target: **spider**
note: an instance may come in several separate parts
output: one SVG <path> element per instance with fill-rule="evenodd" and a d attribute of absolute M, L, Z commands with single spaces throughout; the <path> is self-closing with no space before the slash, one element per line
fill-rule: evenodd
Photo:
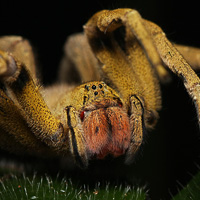
<path fill-rule="evenodd" d="M 13 36 L 0 37 L 0 146 L 4 149 L 17 153 L 27 152 L 31 154 L 55 156 L 60 155 L 66 156 L 71 155 L 80 167 L 86 168 L 90 159 L 102 159 L 109 155 L 116 157 L 124 155 L 124 160 L 127 164 L 132 162 L 142 143 L 145 132 L 155 126 L 158 118 L 158 112 L 161 108 L 161 101 L 160 82 L 166 82 L 169 77 L 166 67 L 182 79 L 187 91 L 196 105 L 197 115 L 200 111 L 200 80 L 188 63 L 189 62 L 194 68 L 199 66 L 200 62 L 199 55 L 200 49 L 173 44 L 168 40 L 160 27 L 153 23 L 142 18 L 136 10 L 130 9 L 117 9 L 112 11 L 104 10 L 97 13 L 84 25 L 84 33 L 72 35 L 67 41 L 65 46 L 66 54 L 62 61 L 60 72 L 60 82 L 48 87 L 41 87 L 37 75 L 33 53 L 29 42 L 21 37 Z M 71 69 L 78 72 L 82 82 L 80 85 L 69 85 L 62 80 L 72 79 Z M 123 33 L 119 36 L 120 30 Z"/>

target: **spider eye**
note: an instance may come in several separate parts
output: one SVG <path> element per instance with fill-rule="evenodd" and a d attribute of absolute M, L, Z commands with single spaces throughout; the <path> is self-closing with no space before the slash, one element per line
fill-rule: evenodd
<path fill-rule="evenodd" d="M 81 120 L 83 121 L 84 120 L 85 112 L 86 111 L 81 111 L 80 116 Z"/>
<path fill-rule="evenodd" d="M 123 107 L 121 106 L 123 105 L 121 101 L 118 101 L 118 102 L 119 107 Z"/>

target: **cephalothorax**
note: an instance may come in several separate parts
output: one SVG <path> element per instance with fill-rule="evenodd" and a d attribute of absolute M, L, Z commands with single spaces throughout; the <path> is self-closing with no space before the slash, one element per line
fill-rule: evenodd
<path fill-rule="evenodd" d="M 125 163 L 131 163 L 143 140 L 143 136 L 146 129 L 154 127 L 158 118 L 158 112 L 161 107 L 161 98 L 159 82 L 168 80 L 168 74 L 164 66 L 168 68 L 182 79 L 189 94 L 195 103 L 198 115 L 200 110 L 200 80 L 187 62 L 179 52 L 179 50 L 194 67 L 199 66 L 200 62 L 198 55 L 200 50 L 173 44 L 168 41 L 163 32 L 158 26 L 142 18 L 137 11 L 130 9 L 119 9 L 111 11 L 105 10 L 97 13 L 90 19 L 84 27 L 84 34 L 73 35 L 66 43 L 66 54 L 61 64 L 60 80 L 70 79 L 69 67 L 75 67 L 79 74 L 83 83 L 78 86 L 70 86 L 65 83 L 56 84 L 50 87 L 44 88 L 39 87 L 32 51 L 28 42 L 20 37 L 0 37 L 0 147 L 11 151 L 45 155 L 73 155 L 78 164 L 82 167 L 87 167 L 89 159 L 95 158 L 101 159 L 110 154 L 115 157 L 125 154 Z M 121 30 L 123 32 L 122 36 L 118 37 Z"/>

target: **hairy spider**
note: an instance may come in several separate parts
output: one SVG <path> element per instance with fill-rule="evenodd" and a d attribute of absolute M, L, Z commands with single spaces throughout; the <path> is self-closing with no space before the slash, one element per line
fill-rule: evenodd
<path fill-rule="evenodd" d="M 189 94 L 195 103 L 198 115 L 200 111 L 200 80 L 188 63 L 195 67 L 200 66 L 200 50 L 190 47 L 186 47 L 170 43 L 161 29 L 153 23 L 142 18 L 136 10 L 128 9 L 119 9 L 111 11 L 104 10 L 97 13 L 84 25 L 84 34 L 77 34 L 70 37 L 65 46 L 66 54 L 62 61 L 60 72 L 60 82 L 50 87 L 41 87 L 36 75 L 36 70 L 32 50 L 27 40 L 16 36 L 0 37 L 0 146 L 4 149 L 14 152 L 25 152 L 42 155 L 72 155 L 80 167 L 87 167 L 89 159 L 103 159 L 109 154 L 115 157 L 125 154 L 125 162 L 130 164 L 142 143 L 145 130 L 154 127 L 158 118 L 158 112 L 161 108 L 160 82 L 168 79 L 167 67 L 182 79 Z M 77 86 L 67 84 L 62 81 L 71 78 L 71 67 L 79 72 L 82 84 Z M 118 37 L 118 30 L 123 31 L 122 37 Z"/>

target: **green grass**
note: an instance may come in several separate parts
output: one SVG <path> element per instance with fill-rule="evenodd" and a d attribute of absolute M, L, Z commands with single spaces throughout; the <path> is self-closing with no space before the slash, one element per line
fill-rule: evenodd
<path fill-rule="evenodd" d="M 143 188 L 134 188 L 133 186 L 122 184 L 116 184 L 109 182 L 105 183 L 99 182 L 93 185 L 85 184 L 77 182 L 77 179 L 72 179 L 62 175 L 42 175 L 35 173 L 31 176 L 24 173 L 16 172 L 9 172 L 4 172 L 0 179 L 0 200 L 27 200 L 38 199 L 63 200 L 67 199 L 72 200 L 145 200 L 148 195 Z M 200 200 L 200 172 L 198 172 L 191 180 L 176 196 L 172 197 L 172 200 Z"/>
<path fill-rule="evenodd" d="M 17 200 L 46 199 L 61 200 L 65 199 L 74 200 L 118 200 L 144 200 L 146 195 L 142 189 L 136 189 L 130 186 L 126 185 L 127 186 L 119 185 L 111 185 L 109 182 L 103 185 L 99 182 L 93 187 L 91 188 L 87 185 L 80 185 L 72 182 L 71 179 L 67 179 L 66 177 L 62 178 L 59 176 L 53 178 L 47 175 L 42 176 L 35 174 L 31 177 L 27 176 L 23 174 L 24 175 L 10 175 L 6 178 L 2 178 L 0 182 L 0 200 Z"/>
<path fill-rule="evenodd" d="M 174 200 L 199 200 L 200 198 L 200 172 L 198 172 L 184 188 L 172 199 Z"/>
<path fill-rule="evenodd" d="M 21 167 L 21 165 L 14 162 L 2 162 L 6 164 L 0 166 L 0 200 L 29 200 L 34 199 L 63 200 L 67 199 L 72 200 L 144 200 L 148 197 L 152 197 L 151 200 L 154 200 L 149 186 L 147 184 L 145 188 L 143 183 L 139 184 L 137 179 L 131 185 L 127 184 L 126 180 L 105 178 L 99 179 L 93 176 L 97 171 L 90 173 L 83 171 L 66 172 L 61 170 L 59 175 L 57 171 L 50 171 L 46 175 L 47 168 L 42 167 L 44 171 L 40 169 L 37 173 L 33 173 L 33 169 L 28 167 Z M 175 200 L 200 200 L 200 170 L 195 176 L 191 175 L 191 179 L 187 185 L 182 186 L 178 194 L 170 199 Z M 45 167 L 49 166 L 48 163 Z M 177 184 L 178 186 L 178 179 Z"/>

